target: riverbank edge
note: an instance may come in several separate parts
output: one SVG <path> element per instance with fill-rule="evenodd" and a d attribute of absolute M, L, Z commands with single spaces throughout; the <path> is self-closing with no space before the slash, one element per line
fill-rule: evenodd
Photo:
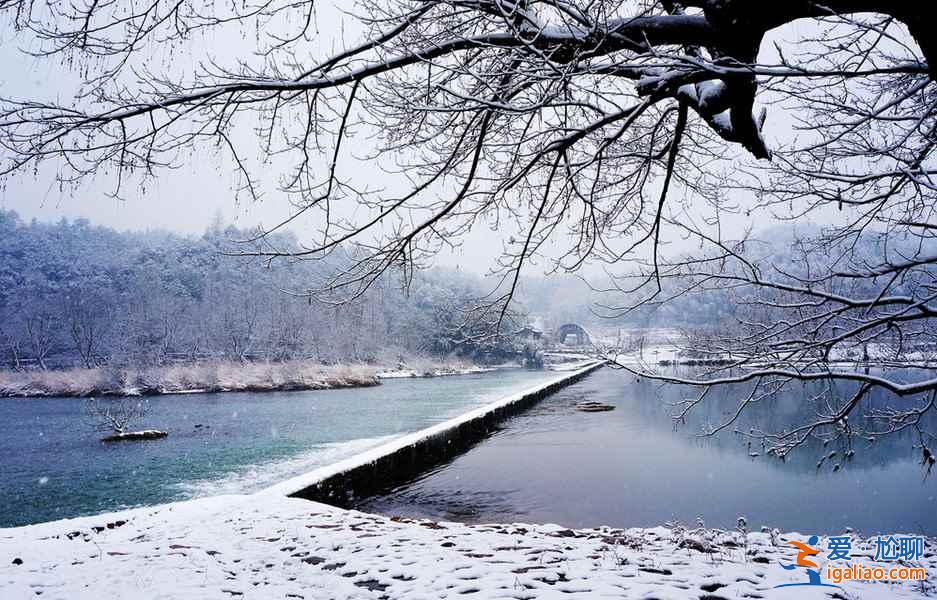
<path fill-rule="evenodd" d="M 111 369 L 105 368 L 28 372 L 0 371 L 0 399 L 21 398 L 141 397 L 238 392 L 263 393 L 268 392 L 313 391 L 378 386 L 384 379 L 423 378 L 483 373 L 497 370 L 466 363 L 420 359 L 420 368 L 352 363 L 337 365 L 324 365 L 310 361 L 292 361 L 280 363 L 239 363 L 227 362 L 201 363 L 145 369 Z"/>
<path fill-rule="evenodd" d="M 441 423 L 401 437 L 365 452 L 274 485 L 259 493 L 296 497 L 343 507 L 350 507 L 355 500 L 403 482 L 432 466 L 463 452 L 483 438 L 501 421 L 526 409 L 543 398 L 582 379 L 605 364 L 605 360 L 590 360 L 560 373 L 555 378 L 522 391 L 505 397 Z"/>

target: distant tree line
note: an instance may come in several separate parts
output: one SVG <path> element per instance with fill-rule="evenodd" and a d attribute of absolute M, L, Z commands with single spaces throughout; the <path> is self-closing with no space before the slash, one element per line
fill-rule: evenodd
<path fill-rule="evenodd" d="M 380 282 L 355 301 L 333 305 L 302 293 L 340 264 L 341 258 L 318 261 L 268 262 L 223 254 L 232 249 L 232 240 L 249 238 L 248 232 L 216 224 L 198 238 L 162 232 L 123 233 L 82 220 L 24 223 L 15 213 L 0 211 L 0 366 L 16 369 L 44 369 L 74 366 L 131 365 L 135 366 L 218 359 L 241 361 L 310 359 L 324 362 L 394 360 L 398 354 L 453 354 L 496 358 L 512 352 L 506 339 L 470 335 L 479 324 L 465 317 L 480 289 L 479 281 L 458 272 L 437 270 L 421 274 L 406 292 L 392 280 Z M 287 234 L 275 240 L 283 247 L 297 243 Z"/>

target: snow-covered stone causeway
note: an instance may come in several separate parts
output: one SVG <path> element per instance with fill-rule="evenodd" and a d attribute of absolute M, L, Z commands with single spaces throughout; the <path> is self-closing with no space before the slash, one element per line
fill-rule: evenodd
<path fill-rule="evenodd" d="M 843 583 L 843 588 L 773 588 L 777 584 L 800 582 L 804 574 L 784 571 L 777 561 L 794 561 L 794 550 L 785 544 L 786 535 L 701 529 L 689 531 L 680 528 L 572 530 L 553 525 L 469 525 L 397 519 L 342 509 L 298 499 L 261 494 L 249 496 L 222 496 L 102 515 L 0 530 L 0 599 L 52 598 L 85 599 L 194 598 L 397 599 L 482 598 L 614 598 L 655 599 L 788 598 L 891 599 L 926 597 L 932 584 Z M 934 574 L 936 541 L 928 539 L 922 566 Z M 854 540 L 853 557 L 873 567 L 872 552 Z"/>

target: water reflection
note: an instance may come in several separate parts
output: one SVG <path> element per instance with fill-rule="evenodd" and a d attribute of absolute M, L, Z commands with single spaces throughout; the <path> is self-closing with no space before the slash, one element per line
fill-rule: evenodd
<path fill-rule="evenodd" d="M 693 524 L 699 516 L 709 526 L 733 527 L 739 515 L 746 515 L 751 525 L 821 533 L 841 532 L 848 526 L 864 532 L 937 532 L 937 518 L 934 513 L 937 478 L 924 476 L 913 431 L 853 444 L 857 455 L 837 472 L 831 472 L 832 461 L 817 469 L 818 458 L 833 450 L 813 440 L 781 462 L 730 428 L 713 437 L 699 437 L 699 432 L 723 421 L 734 412 L 742 390 L 725 388 L 713 393 L 675 429 L 672 406 L 697 391 L 636 379 L 622 372 L 603 369 L 507 423 L 503 430 L 446 465 L 386 495 L 366 501 L 360 508 L 398 514 L 479 522 L 513 520 L 556 522 L 570 526 L 650 526 L 674 519 Z M 775 431 L 799 425 L 815 390 L 808 387 L 754 403 L 734 427 L 740 430 L 759 429 Z M 615 405 L 616 411 L 601 413 L 576 412 L 575 403 L 588 399 Z M 878 394 L 870 400 L 873 406 L 912 404 L 920 399 L 897 400 Z M 926 424 L 934 431 L 933 415 Z"/>

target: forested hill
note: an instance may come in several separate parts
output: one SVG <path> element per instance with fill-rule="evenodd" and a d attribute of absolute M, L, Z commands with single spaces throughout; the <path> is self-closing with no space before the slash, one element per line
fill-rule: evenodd
<path fill-rule="evenodd" d="M 282 360 L 305 358 L 323 361 L 394 359 L 394 353 L 443 353 L 453 349 L 451 335 L 459 307 L 477 293 L 478 282 L 453 271 L 423 273 L 407 297 L 394 281 L 383 281 L 354 303 L 338 307 L 283 292 L 306 290 L 331 267 L 328 262 L 291 261 L 266 262 L 221 254 L 234 240 L 248 238 L 247 232 L 215 226 L 198 238 L 161 232 L 123 233 L 89 224 L 86 220 L 24 223 L 15 213 L 0 211 L 0 368 L 47 368 L 71 366 L 130 365 L 136 366 L 211 359 L 246 360 Z M 282 247 L 296 242 L 286 235 L 276 241 Z"/>

